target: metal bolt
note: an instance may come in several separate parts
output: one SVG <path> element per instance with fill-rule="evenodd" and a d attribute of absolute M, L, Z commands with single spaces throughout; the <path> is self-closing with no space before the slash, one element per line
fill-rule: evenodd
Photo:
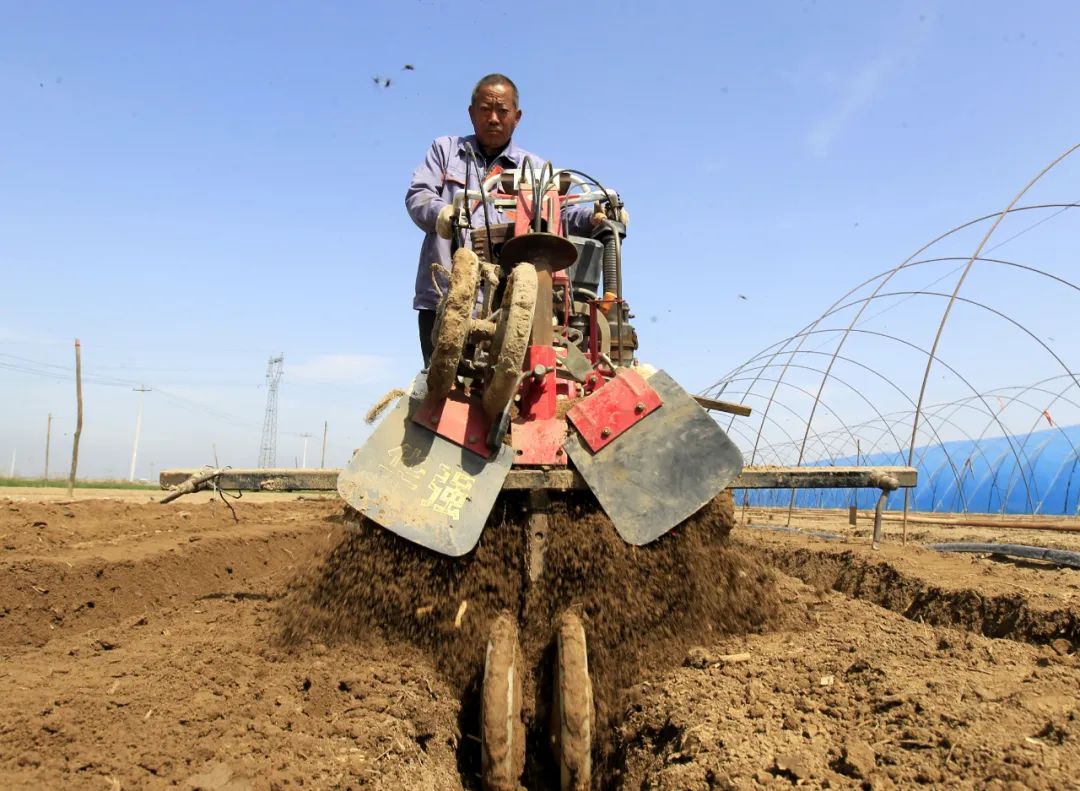
<path fill-rule="evenodd" d="M 646 408 L 645 404 L 642 402 L 638 402 L 635 406 L 635 412 L 639 414 L 643 413 Z"/>
<path fill-rule="evenodd" d="M 467 437 L 467 442 L 471 444 L 475 443 L 477 438 L 473 435 L 471 435 Z"/>
<path fill-rule="evenodd" d="M 610 428 L 606 427 L 601 430 L 601 438 L 609 438 L 612 432 Z"/>
<path fill-rule="evenodd" d="M 439 416 L 432 416 L 431 419 L 431 423 L 436 426 L 439 422 Z"/>
<path fill-rule="evenodd" d="M 562 448 L 558 448 L 556 451 L 556 455 L 558 456 L 562 456 L 564 451 L 563 450 Z"/>

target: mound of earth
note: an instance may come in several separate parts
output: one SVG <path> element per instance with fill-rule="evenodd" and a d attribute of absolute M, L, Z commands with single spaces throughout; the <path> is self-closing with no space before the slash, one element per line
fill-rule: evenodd
<path fill-rule="evenodd" d="M 322 562 L 294 584 L 280 610 L 285 643 L 363 641 L 373 636 L 403 641 L 428 653 L 446 681 L 463 696 L 466 708 L 478 689 L 489 627 L 500 611 L 517 615 L 526 666 L 534 669 L 525 689 L 526 719 L 538 729 L 546 721 L 555 618 L 567 608 L 578 610 L 585 625 L 598 722 L 611 724 L 617 719 L 619 691 L 681 663 L 689 646 L 706 638 L 759 632 L 777 618 L 781 607 L 772 572 L 727 541 L 734 520 L 730 493 L 725 493 L 653 544 L 637 548 L 624 542 L 601 510 L 582 494 L 552 502 L 543 574 L 534 584 L 527 581 L 525 535 L 529 517 L 526 497 L 508 492 L 501 497 L 477 548 L 462 559 L 445 557 L 405 541 L 353 512 L 346 517 L 353 528 Z"/>

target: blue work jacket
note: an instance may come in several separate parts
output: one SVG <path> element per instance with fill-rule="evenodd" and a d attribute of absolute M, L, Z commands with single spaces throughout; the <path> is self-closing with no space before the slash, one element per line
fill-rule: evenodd
<path fill-rule="evenodd" d="M 423 162 L 414 172 L 405 199 L 407 211 L 414 222 L 425 234 L 420 253 L 416 277 L 413 309 L 436 309 L 440 298 L 432 282 L 431 263 L 439 263 L 448 270 L 451 265 L 451 242 L 439 237 L 436 232 L 436 219 L 441 209 L 452 203 L 455 194 L 466 187 L 466 177 L 468 173 L 468 189 L 479 189 L 489 172 L 498 165 L 504 170 L 518 169 L 527 158 L 539 174 L 544 160 L 518 146 L 511 140 L 505 149 L 491 161 L 486 161 L 475 135 L 440 137 L 434 140 Z M 588 204 L 580 204 L 566 210 L 562 219 L 570 233 L 587 234 L 591 226 L 592 207 Z M 492 225 L 513 221 L 503 212 L 488 204 L 488 220 Z M 472 214 L 473 227 L 482 228 L 485 223 L 484 207 L 478 204 Z M 466 142 L 471 145 L 484 172 L 478 174 L 467 153 Z M 445 277 L 438 274 L 439 286 L 444 292 L 447 285 Z M 465 245 L 471 245 L 471 239 L 464 239 Z"/>

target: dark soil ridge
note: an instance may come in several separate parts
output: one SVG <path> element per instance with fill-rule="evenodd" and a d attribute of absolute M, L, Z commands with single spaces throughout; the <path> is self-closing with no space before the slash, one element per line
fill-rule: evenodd
<path fill-rule="evenodd" d="M 524 692 L 525 714 L 530 740 L 526 777 L 531 788 L 550 785 L 545 738 L 551 691 L 552 642 L 556 619 L 568 608 L 577 612 L 585 625 L 597 718 L 596 766 L 603 767 L 611 756 L 613 729 L 622 715 L 621 691 L 683 663 L 688 647 L 729 635 L 765 631 L 780 618 L 782 607 L 772 572 L 727 539 L 734 520 L 731 494 L 726 492 L 674 530 L 644 548 L 626 544 L 594 501 L 578 493 L 552 502 L 543 574 L 535 584 L 527 582 L 525 536 L 529 510 L 524 494 L 503 493 L 475 550 L 462 558 L 448 558 L 410 543 L 354 514 L 348 516 L 354 528 L 308 575 L 297 581 L 279 606 L 283 642 L 299 647 L 313 643 L 363 642 L 374 637 L 406 642 L 426 652 L 462 700 L 461 732 L 465 737 L 479 733 L 478 695 L 488 630 L 499 613 L 509 611 L 517 617 L 525 666 L 529 669 Z M 459 756 L 463 779 L 472 776 L 479 767 L 472 740 L 463 738 Z"/>
<path fill-rule="evenodd" d="M 841 552 L 822 550 L 767 547 L 740 540 L 735 542 L 745 550 L 758 555 L 772 566 L 813 586 L 830 589 L 883 607 L 911 619 L 932 625 L 964 629 L 992 638 L 999 638 L 1041 645 L 1060 639 L 1068 640 L 1075 650 L 1080 644 L 1080 612 L 1073 608 L 1050 609 L 1034 607 L 1022 593 L 989 595 L 969 588 L 949 589 L 906 574 L 887 561 L 870 561 L 852 551 Z"/>
<path fill-rule="evenodd" d="M 6 652 L 42 647 L 65 631 L 104 628 L 124 619 L 207 597 L 276 598 L 288 578 L 325 543 L 325 535 L 303 526 L 250 525 L 215 534 L 163 536 L 152 552 L 141 546 L 138 559 L 115 560 L 93 555 L 93 550 L 59 551 L 52 557 L 23 557 L 0 563 L 0 651 Z M 103 545 L 102 550 L 117 555 L 115 546 Z"/>

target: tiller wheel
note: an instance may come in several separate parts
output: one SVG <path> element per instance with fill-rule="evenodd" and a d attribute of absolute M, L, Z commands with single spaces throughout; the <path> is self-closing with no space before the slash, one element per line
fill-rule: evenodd
<path fill-rule="evenodd" d="M 485 791 L 518 791 L 525 760 L 525 735 L 522 713 L 524 672 L 516 622 L 507 612 L 496 618 L 491 629 L 486 651 L 481 697 L 481 769 Z"/>
<path fill-rule="evenodd" d="M 594 702 L 590 676 L 584 626 L 577 614 L 567 611 L 562 614 L 557 623 L 555 680 L 551 713 L 550 739 L 559 768 L 561 790 L 585 791 L 591 787 L 592 765 L 592 741 L 594 726 Z"/>
<path fill-rule="evenodd" d="M 484 411 L 490 418 L 495 419 L 507 409 L 521 384 L 522 366 L 529 343 L 537 297 L 537 275 L 535 267 L 527 262 L 516 265 L 507 279 L 498 322 L 491 342 L 490 357 L 492 361 L 482 396 Z"/>
<path fill-rule="evenodd" d="M 470 250 L 462 248 L 454 255 L 449 281 L 449 286 L 438 306 L 433 334 L 433 349 L 427 375 L 427 388 L 434 398 L 445 398 L 453 389 L 468 336 L 473 313 L 480 272 L 479 258 Z"/>

